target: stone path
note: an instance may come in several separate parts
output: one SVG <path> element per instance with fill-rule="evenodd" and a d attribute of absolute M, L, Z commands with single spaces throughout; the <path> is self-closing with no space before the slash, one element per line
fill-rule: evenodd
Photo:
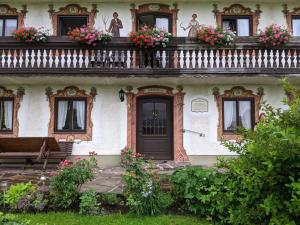
<path fill-rule="evenodd" d="M 124 168 L 118 166 L 116 167 L 101 168 L 96 171 L 95 178 L 93 181 L 87 183 L 82 186 L 81 191 L 84 191 L 88 189 L 94 189 L 98 192 L 105 193 L 115 193 L 122 194 L 122 180 L 121 178 L 124 173 Z M 28 169 L 24 170 L 18 169 L 4 169 L 0 168 L 0 181 L 8 181 L 9 185 L 16 183 L 23 182 L 27 182 L 31 181 L 33 183 L 37 184 L 41 183 L 40 179 L 42 175 L 49 177 L 51 170 L 45 171 L 46 172 L 36 169 Z M 184 163 L 169 161 L 162 162 L 155 162 L 156 167 L 160 174 L 171 175 L 176 168 L 184 167 L 190 164 L 188 163 Z"/>

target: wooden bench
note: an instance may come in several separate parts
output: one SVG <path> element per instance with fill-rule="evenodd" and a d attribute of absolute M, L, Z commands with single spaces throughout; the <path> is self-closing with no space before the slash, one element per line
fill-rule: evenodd
<path fill-rule="evenodd" d="M 73 143 L 67 142 L 62 142 L 58 143 L 53 137 L 19 137 L 17 138 L 0 138 L 0 160 L 11 160 L 24 159 L 26 164 L 30 164 L 33 165 L 37 163 L 43 163 L 43 169 L 46 169 L 49 159 L 61 160 L 60 161 L 64 159 L 72 153 L 72 149 Z"/>

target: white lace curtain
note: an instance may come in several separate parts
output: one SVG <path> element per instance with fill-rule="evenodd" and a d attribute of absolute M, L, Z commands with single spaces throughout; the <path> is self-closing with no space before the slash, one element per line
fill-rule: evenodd
<path fill-rule="evenodd" d="M 85 127 L 85 101 L 73 101 L 73 108 L 76 109 L 77 124 L 79 128 L 83 130 Z"/>
<path fill-rule="evenodd" d="M 249 19 L 237 19 L 237 36 L 250 36 L 249 30 L 250 31 L 249 23 Z"/>
<path fill-rule="evenodd" d="M 58 104 L 58 112 L 57 125 L 57 129 L 59 130 L 63 130 L 65 126 L 66 122 L 67 115 L 68 111 L 68 101 L 59 101 Z"/>
<path fill-rule="evenodd" d="M 300 19 L 294 19 L 293 18 L 292 23 L 293 36 L 300 36 Z"/>
<path fill-rule="evenodd" d="M 0 125 L 1 130 L 12 130 L 13 112 L 13 101 L 1 101 L 0 104 Z"/>
<path fill-rule="evenodd" d="M 237 122 L 236 119 L 236 101 L 224 101 L 224 130 L 234 130 L 236 127 Z"/>
<path fill-rule="evenodd" d="M 251 102 L 249 101 L 239 101 L 239 116 L 241 121 L 240 122 L 241 124 L 239 125 L 245 128 L 250 129 L 251 129 L 252 125 L 251 116 Z"/>

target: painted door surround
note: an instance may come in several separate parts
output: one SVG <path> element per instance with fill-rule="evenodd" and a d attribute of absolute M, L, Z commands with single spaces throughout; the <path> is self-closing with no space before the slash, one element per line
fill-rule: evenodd
<path fill-rule="evenodd" d="M 137 98 L 140 97 L 152 96 L 171 97 L 173 100 L 173 157 L 174 161 L 190 161 L 183 146 L 183 113 L 184 97 L 185 93 L 179 87 L 176 92 L 171 87 L 152 85 L 154 86 L 146 86 L 138 88 L 137 93 L 134 93 L 130 88 L 126 94 L 127 100 L 127 144 L 126 148 L 134 149 L 132 150 L 136 152 L 137 142 L 136 138 L 137 126 Z"/>

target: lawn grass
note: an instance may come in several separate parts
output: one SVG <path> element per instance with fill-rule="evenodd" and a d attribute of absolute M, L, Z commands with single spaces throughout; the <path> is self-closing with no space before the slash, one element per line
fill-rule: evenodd
<path fill-rule="evenodd" d="M 73 213 L 59 213 L 49 212 L 51 213 L 27 214 L 16 214 L 16 219 L 22 221 L 30 221 L 30 225 L 86 225 L 210 225 L 210 223 L 206 222 L 194 217 L 185 216 L 167 215 L 158 216 L 152 217 L 141 217 L 130 215 L 113 214 L 102 216 L 85 216 Z"/>

